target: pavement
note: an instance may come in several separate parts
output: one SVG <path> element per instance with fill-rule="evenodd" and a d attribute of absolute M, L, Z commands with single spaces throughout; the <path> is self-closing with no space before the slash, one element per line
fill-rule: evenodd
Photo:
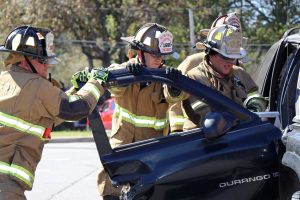
<path fill-rule="evenodd" d="M 42 158 L 37 168 L 35 175 L 35 179 L 32 191 L 26 191 L 27 200 L 66 200 L 70 199 L 75 200 L 103 200 L 99 195 L 97 187 L 97 176 L 99 172 L 100 162 L 99 156 L 94 142 L 82 142 L 88 140 L 91 141 L 91 138 L 60 138 L 46 144 L 44 148 Z M 72 142 L 76 140 L 81 142 Z"/>
<path fill-rule="evenodd" d="M 93 137 L 90 137 L 54 137 L 44 147 L 42 158 L 36 170 L 34 186 L 32 191 L 26 191 L 27 200 L 63 200 L 67 199 L 78 200 L 103 200 L 99 195 L 97 188 L 97 178 L 99 171 L 100 161 L 96 146 Z"/>

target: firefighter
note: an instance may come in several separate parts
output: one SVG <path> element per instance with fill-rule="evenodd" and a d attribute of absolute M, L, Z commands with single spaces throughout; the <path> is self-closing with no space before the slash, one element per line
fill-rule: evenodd
<path fill-rule="evenodd" d="M 60 89 L 56 87 L 46 78 L 49 65 L 57 63 L 56 57 L 53 51 L 53 33 L 48 29 L 29 26 L 20 26 L 11 31 L 7 37 L 4 45 L 0 46 L 0 52 L 7 52 L 8 56 L 4 61 L 5 67 L 10 68 L 0 72 L 0 181 L 0 200 L 25 200 L 24 190 L 31 190 L 33 185 L 36 167 L 40 160 L 44 145 L 50 138 L 50 133 L 53 127 L 59 124 L 65 120 L 78 120 L 87 115 L 94 109 L 99 98 L 103 92 L 102 83 L 106 81 L 107 74 L 103 73 L 106 70 L 94 70 L 90 76 L 90 80 L 75 94 L 68 96 Z M 74 81 L 79 80 L 80 72 L 73 77 Z"/>
<path fill-rule="evenodd" d="M 184 114 L 182 106 L 182 101 L 180 101 L 174 103 L 170 105 L 169 111 L 170 134 L 171 133 L 179 132 L 183 130 L 183 126 L 186 120 L 190 121 L 189 123 L 192 123 Z M 196 67 L 202 62 L 205 55 L 205 53 L 204 52 L 201 52 L 188 56 L 183 62 L 182 61 L 178 67 L 178 71 L 179 69 L 184 75 L 190 70 Z M 189 100 L 184 100 L 184 101 L 188 101 Z M 192 98 L 191 96 L 190 99 Z"/>
<path fill-rule="evenodd" d="M 205 49 L 205 55 L 204 59 L 199 65 L 188 72 L 187 76 L 218 91 L 224 95 L 247 108 L 251 111 L 258 112 L 265 110 L 265 99 L 259 94 L 257 86 L 248 73 L 242 68 L 236 65 L 238 60 L 243 58 L 246 56 L 246 52 L 242 47 L 242 43 L 243 39 L 242 35 L 242 31 L 240 27 L 224 24 L 210 29 L 206 40 L 197 45 Z M 208 112 L 213 108 L 208 107 L 204 102 L 197 101 L 192 103 L 190 106 L 192 110 L 196 111 L 196 115 L 192 115 L 188 114 L 189 110 L 186 105 L 183 105 L 185 111 L 192 123 L 187 124 L 185 120 L 184 128 L 185 130 L 201 126 L 205 115 Z"/>
<path fill-rule="evenodd" d="M 198 125 L 193 124 L 193 122 L 186 116 L 185 116 L 183 111 L 182 104 L 187 104 L 192 102 L 196 100 L 191 98 L 190 96 L 189 100 L 185 100 L 184 102 L 177 102 L 171 105 L 169 110 L 169 114 L 170 128 L 171 133 L 182 131 L 185 122 L 186 126 L 191 127 L 191 126 L 195 127 Z M 218 17 L 212 24 L 210 29 L 202 29 L 200 32 L 200 41 L 204 41 L 207 37 L 209 30 L 215 27 L 226 24 L 229 24 L 233 26 L 237 27 L 241 29 L 241 24 L 239 19 L 236 13 L 234 12 L 232 13 L 226 14 Z M 197 43 L 199 47 L 198 48 L 201 52 L 188 56 L 178 67 L 179 71 L 180 69 L 184 75 L 188 73 L 187 72 L 196 67 L 202 62 L 204 57 L 206 55 L 204 51 L 206 49 L 201 48 L 202 46 Z M 236 66 L 242 66 L 241 62 L 237 62 Z M 189 114 L 192 115 L 192 113 Z M 197 44 L 196 47 L 197 49 Z"/>
<path fill-rule="evenodd" d="M 116 105 L 112 121 L 112 127 L 110 139 L 110 143 L 113 148 L 121 145 L 156 137 L 159 137 L 168 132 L 169 123 L 166 114 L 169 106 L 168 99 L 165 98 L 164 91 L 164 87 L 159 83 L 149 82 L 132 84 L 124 87 L 119 87 L 110 89 L 111 95 L 115 100 Z M 139 29 L 133 37 L 122 37 L 121 39 L 129 44 L 132 50 L 134 50 L 137 56 L 122 64 L 112 64 L 109 68 L 109 70 L 120 68 L 126 68 L 134 74 L 139 73 L 144 67 L 153 68 L 159 68 L 164 67 L 164 57 L 173 53 L 172 46 L 173 35 L 165 27 L 155 23 L 147 23 Z M 121 188 L 114 188 L 110 182 L 109 178 L 102 167 L 98 176 L 99 191 L 104 200 L 113 199 L 119 199 Z M 171 77 L 176 78 L 180 72 L 174 68 L 165 67 L 166 73 Z M 174 96 L 179 93 L 175 88 L 173 92 L 171 89 L 170 95 Z"/>

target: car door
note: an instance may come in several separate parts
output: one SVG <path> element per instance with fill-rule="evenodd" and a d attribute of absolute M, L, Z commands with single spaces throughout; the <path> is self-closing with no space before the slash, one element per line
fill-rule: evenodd
<path fill-rule="evenodd" d="M 180 76 L 176 81 L 167 77 L 162 69 L 144 69 L 140 75 L 124 74 L 123 76 L 117 73 L 109 76 L 108 81 L 113 87 L 117 84 L 126 85 L 134 82 L 155 81 L 168 84 L 183 90 L 204 101 L 209 105 L 214 107 L 218 116 L 224 116 L 222 123 L 235 119 L 237 123 L 226 132 L 209 139 L 205 136 L 211 131 L 206 128 L 198 128 L 173 135 L 143 141 L 121 146 L 112 150 L 104 155 L 100 155 L 103 166 L 115 186 L 127 185 L 128 190 L 124 194 L 130 199 L 231 199 L 276 199 L 278 195 L 278 153 L 276 149 L 276 142 L 281 136 L 281 131 L 268 122 L 263 122 L 255 115 L 218 92 L 184 76 Z M 220 126 L 216 123 L 215 130 Z"/>
<path fill-rule="evenodd" d="M 295 31 L 299 31 L 299 27 L 287 31 L 283 38 L 274 44 L 267 53 L 262 63 L 260 72 L 256 82 L 259 86 L 261 94 L 268 99 L 268 111 L 275 111 L 279 112 L 281 127 L 279 128 L 283 129 L 287 126 L 292 123 L 292 120 L 295 115 L 295 102 L 297 82 L 299 71 L 299 51 L 300 35 L 295 33 Z"/>

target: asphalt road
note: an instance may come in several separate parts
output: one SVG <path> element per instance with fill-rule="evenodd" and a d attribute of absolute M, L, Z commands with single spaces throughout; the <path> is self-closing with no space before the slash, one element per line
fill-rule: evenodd
<path fill-rule="evenodd" d="M 46 144 L 41 161 L 38 166 L 32 191 L 28 191 L 25 193 L 28 200 L 70 200 L 68 199 L 77 200 L 102 200 L 102 198 L 98 195 L 96 182 L 100 161 L 94 142 L 79 142 L 75 143 L 52 143 Z"/>

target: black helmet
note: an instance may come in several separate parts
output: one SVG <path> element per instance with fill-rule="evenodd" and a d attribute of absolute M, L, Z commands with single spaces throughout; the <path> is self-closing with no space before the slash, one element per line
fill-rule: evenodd
<path fill-rule="evenodd" d="M 54 48 L 53 43 L 54 36 L 52 32 L 48 29 L 28 26 L 21 26 L 16 28 L 10 32 L 6 39 L 5 44 L 0 46 L 0 51 L 16 53 L 31 57 L 38 58 L 45 60 L 49 64 L 56 64 L 57 62 L 55 58 L 56 56 L 53 51 Z"/>
<path fill-rule="evenodd" d="M 160 55 L 166 55 L 171 54 L 173 53 L 172 44 L 173 37 L 172 33 L 168 31 L 165 27 L 155 23 L 148 23 L 141 27 L 134 36 L 126 37 L 121 37 L 122 40 L 128 42 L 131 46 L 132 49 L 138 50 L 142 50 L 151 54 L 162 56 Z"/>

